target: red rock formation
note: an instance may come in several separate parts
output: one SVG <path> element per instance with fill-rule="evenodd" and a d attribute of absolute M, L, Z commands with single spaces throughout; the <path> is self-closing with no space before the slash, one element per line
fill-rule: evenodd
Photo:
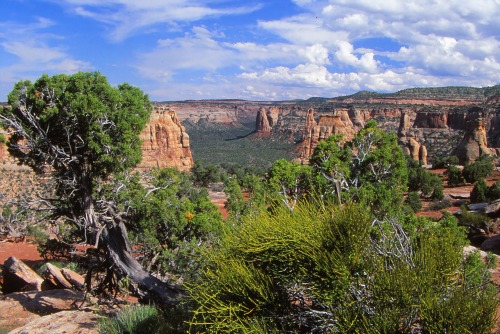
<path fill-rule="evenodd" d="M 448 112 L 419 112 L 416 116 L 415 122 L 414 123 L 414 127 L 423 128 L 448 128 Z"/>
<path fill-rule="evenodd" d="M 162 107 L 155 107 L 148 124 L 141 134 L 143 158 L 138 167 L 140 169 L 160 168 L 173 167 L 183 171 L 189 171 L 193 165 L 193 161 L 189 143 L 189 137 L 184 128 L 178 119 L 175 111 Z"/>
<path fill-rule="evenodd" d="M 410 138 L 407 144 L 409 149 L 409 153 L 413 160 L 419 161 L 420 145 L 421 147 L 420 143 L 413 138 Z"/>
<path fill-rule="evenodd" d="M 270 107 L 268 113 L 267 113 L 269 124 L 271 128 L 277 124 L 278 122 L 280 112 L 280 108 L 278 107 Z"/>
<path fill-rule="evenodd" d="M 318 142 L 325 140 L 330 136 L 334 134 L 343 134 L 346 141 L 351 140 L 358 130 L 353 124 L 349 118 L 347 110 L 337 110 L 333 112 L 333 115 L 321 115 L 317 124 L 314 118 L 314 109 L 309 109 L 306 116 L 306 129 L 304 135 L 304 139 L 301 144 L 299 161 L 306 163 L 312 154 L 315 148 L 318 144 Z"/>
<path fill-rule="evenodd" d="M 427 149 L 425 145 L 421 145 L 420 147 L 419 154 L 419 160 L 421 161 L 423 165 L 427 165 L 428 164 L 427 157 Z"/>
<path fill-rule="evenodd" d="M 458 146 L 454 153 L 462 162 L 471 162 L 477 160 L 480 156 L 489 154 L 491 155 L 495 155 L 495 150 L 488 149 L 487 137 L 486 133 L 485 122 L 483 118 L 479 118 L 469 122 L 469 127 L 463 139 Z"/>
<path fill-rule="evenodd" d="M 257 112 L 256 123 L 256 133 L 262 136 L 267 136 L 271 134 L 271 127 L 266 110 L 264 107 L 260 107 L 258 114 Z"/>

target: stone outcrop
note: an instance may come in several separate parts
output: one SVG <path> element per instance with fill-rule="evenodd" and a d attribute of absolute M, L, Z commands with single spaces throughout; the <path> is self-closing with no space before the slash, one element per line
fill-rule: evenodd
<path fill-rule="evenodd" d="M 32 290 L 41 291 L 45 287 L 44 279 L 23 262 L 14 257 L 10 256 L 4 263 L 3 268 L 3 293 L 8 293 L 16 291 L 28 291 Z"/>
<path fill-rule="evenodd" d="M 479 118 L 469 122 L 469 126 L 467 131 L 463 139 L 453 153 L 463 162 L 469 162 L 477 160 L 480 156 L 489 154 L 494 156 L 495 152 L 493 151 L 488 148 L 486 128 L 485 127 L 485 122 L 483 118 Z"/>
<path fill-rule="evenodd" d="M 150 121 L 140 135 L 142 142 L 142 152 L 143 156 L 142 161 L 138 166 L 138 169 L 146 170 L 153 168 L 162 168 L 173 167 L 183 171 L 189 171 L 193 165 L 193 160 L 190 148 L 190 141 L 188 135 L 178 119 L 175 111 L 164 107 L 156 107 L 151 115 Z"/>
<path fill-rule="evenodd" d="M 347 110 L 335 110 L 332 115 L 321 115 L 317 123 L 315 120 L 314 115 L 314 109 L 307 110 L 305 130 L 303 134 L 303 139 L 301 144 L 299 160 L 306 164 L 309 158 L 320 141 L 327 139 L 330 135 L 340 134 L 344 134 L 344 140 L 351 140 L 359 129 L 359 127 L 354 126 L 354 125 L 350 118 Z M 358 118 L 357 123 L 360 124 Z"/>
<path fill-rule="evenodd" d="M 271 127 L 266 110 L 263 106 L 262 108 L 260 108 L 257 114 L 256 121 L 256 133 L 260 135 L 270 135 L 271 131 Z"/>
<path fill-rule="evenodd" d="M 427 149 L 425 145 L 421 145 L 420 147 L 419 154 L 419 161 L 421 161 L 423 165 L 427 165 L 428 164 L 427 155 Z"/>
<path fill-rule="evenodd" d="M 15 334 L 44 334 L 48 333 L 55 334 L 65 334 L 69 333 L 76 334 L 99 334 L 98 323 L 100 316 L 93 312 L 77 311 L 63 311 L 57 313 L 38 318 L 21 327 L 14 330 L 8 333 Z"/>

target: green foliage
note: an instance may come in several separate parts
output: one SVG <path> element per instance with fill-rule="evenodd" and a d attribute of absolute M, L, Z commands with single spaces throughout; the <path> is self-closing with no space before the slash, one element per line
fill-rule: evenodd
<path fill-rule="evenodd" d="M 491 252 L 487 252 L 487 254 L 485 260 L 485 264 L 488 269 L 493 270 L 497 268 L 497 261 L 498 263 L 497 255 Z"/>
<path fill-rule="evenodd" d="M 328 206 L 300 203 L 292 212 L 286 208 L 276 208 L 273 213 L 264 212 L 248 220 L 236 230 L 224 236 L 218 246 L 208 251 L 208 266 L 198 283 L 187 287 L 197 306 L 190 327 L 190 332 L 239 333 L 291 332 L 302 333 L 318 332 L 325 333 L 407 333 L 417 326 L 424 332 L 489 333 L 493 327 L 496 305 L 495 290 L 488 281 L 484 266 L 470 257 L 463 259 L 462 248 L 466 244 L 465 231 L 458 226 L 453 216 L 445 215 L 443 220 L 437 223 L 421 218 L 410 217 L 405 220 L 406 231 L 395 220 L 377 221 L 360 205 Z"/>
<path fill-rule="evenodd" d="M 438 200 L 442 200 L 444 196 L 441 178 L 437 175 L 429 172 L 424 169 L 418 162 L 413 160 L 408 157 L 407 161 L 408 173 L 408 185 L 410 191 L 421 191 L 424 196 L 428 196 L 434 199 Z"/>
<path fill-rule="evenodd" d="M 195 123 L 191 121 L 187 120 L 182 122 L 190 136 L 190 145 L 194 156 L 205 164 L 246 166 L 248 168 L 255 168 L 267 170 L 275 160 L 282 158 L 290 160 L 294 157 L 294 142 L 287 139 L 274 140 L 270 138 L 263 140 L 259 140 L 251 136 L 255 128 L 255 121 L 248 123 L 231 126 L 216 124 L 207 120 L 201 120 Z M 228 170 L 229 175 L 234 173 Z"/>
<path fill-rule="evenodd" d="M 476 162 L 470 163 L 465 164 L 463 172 L 463 176 L 467 182 L 472 183 L 476 182 L 489 176 L 492 172 L 494 168 L 491 157 L 487 156 L 481 156 Z"/>
<path fill-rule="evenodd" d="M 462 171 L 454 165 L 450 165 L 447 170 L 448 180 L 448 185 L 452 187 L 458 186 L 464 183 L 464 177 L 463 179 Z"/>
<path fill-rule="evenodd" d="M 6 144 L 7 140 L 4 134 L 0 133 L 0 145 L 2 145 Z"/>
<path fill-rule="evenodd" d="M 487 191 L 488 191 L 488 187 L 484 179 L 479 179 L 475 184 L 470 194 L 470 199 L 471 203 L 475 203 L 488 202 Z"/>
<path fill-rule="evenodd" d="M 459 160 L 457 156 L 450 156 L 448 157 L 438 157 L 434 159 L 432 166 L 433 169 L 450 168 L 448 167 L 454 166 L 459 164 Z"/>
<path fill-rule="evenodd" d="M 109 318 L 107 317 L 102 319 L 99 323 L 99 332 L 103 334 L 149 334 L 162 333 L 162 324 L 159 312 L 154 306 L 142 305 L 132 305 L 122 310 L 114 317 Z"/>
<path fill-rule="evenodd" d="M 191 174 L 193 178 L 193 181 L 195 185 L 204 187 L 208 187 L 210 183 L 223 182 L 227 179 L 227 175 L 222 168 L 216 165 L 212 164 L 204 165 L 200 160 L 195 160 L 194 164 L 191 170 Z"/>
<path fill-rule="evenodd" d="M 443 199 L 445 200 L 436 200 L 431 203 L 429 207 L 430 210 L 436 211 L 444 209 L 452 206 L 452 202 L 448 199 Z"/>
<path fill-rule="evenodd" d="M 395 135 L 387 133 L 376 127 L 375 121 L 368 123 L 352 140 L 343 144 L 341 135 L 333 135 L 325 141 L 319 143 L 312 156 L 310 163 L 313 169 L 315 188 L 318 194 L 323 198 L 336 199 L 337 195 L 343 202 L 350 200 L 357 202 L 364 202 L 380 216 L 394 214 L 402 208 L 403 194 L 407 189 L 408 176 L 405 158 Z"/>
<path fill-rule="evenodd" d="M 93 196 L 95 185 L 112 174 L 124 171 L 136 165 L 141 160 L 141 143 L 139 135 L 147 122 L 152 108 L 148 96 L 139 89 L 124 83 L 115 88 L 108 83 L 106 77 L 97 72 L 89 73 L 80 72 L 72 75 L 61 74 L 52 76 L 42 75 L 36 82 L 24 81 L 17 82 L 8 97 L 10 107 L 0 110 L 5 126 L 12 128 L 14 132 L 8 142 L 9 152 L 23 164 L 29 166 L 38 173 L 45 173 L 50 170 L 55 187 L 56 199 L 51 199 L 53 218 L 65 217 L 79 227 L 85 227 L 89 230 L 81 233 L 85 241 L 89 231 L 91 236 L 97 234 L 99 227 L 96 226 Z"/>
<path fill-rule="evenodd" d="M 497 181 L 487 189 L 486 195 L 489 201 L 493 201 L 497 199 L 500 199 L 500 180 L 498 181 Z"/>
<path fill-rule="evenodd" d="M 271 193 L 271 197 L 275 197 L 290 209 L 293 209 L 298 201 L 310 192 L 312 185 L 311 183 L 312 179 L 311 175 L 312 169 L 308 166 L 293 162 L 290 162 L 284 159 L 278 159 L 268 171 L 267 181 L 266 184 Z"/>
<path fill-rule="evenodd" d="M 129 212 L 128 228 L 130 233 L 131 239 L 140 255 L 143 265 L 162 274 L 180 275 L 184 277 L 195 274 L 200 260 L 200 251 L 219 235 L 223 228 L 221 215 L 216 206 L 210 202 L 207 189 L 194 187 L 189 175 L 172 168 L 156 170 L 150 172 L 149 184 L 144 184 L 138 174 L 126 178 L 116 175 L 114 182 L 101 189 L 100 196 L 106 198 L 114 196 L 117 203 Z"/>
<path fill-rule="evenodd" d="M 224 188 L 224 190 L 228 198 L 225 204 L 225 208 L 230 212 L 231 217 L 235 223 L 239 223 L 241 218 L 241 217 L 245 216 L 246 212 L 246 207 L 241 188 L 236 178 L 232 176 L 227 182 Z"/>
<path fill-rule="evenodd" d="M 461 225 L 471 228 L 478 229 L 485 229 L 487 230 L 490 226 L 491 221 L 487 216 L 470 212 L 468 210 L 466 206 L 463 204 L 460 210 L 459 220 Z"/>
<path fill-rule="evenodd" d="M 420 198 L 420 196 L 418 192 L 412 191 L 411 193 L 410 191 L 406 200 L 406 204 L 409 205 L 413 212 L 417 212 L 421 210 L 422 208 L 422 204 Z"/>

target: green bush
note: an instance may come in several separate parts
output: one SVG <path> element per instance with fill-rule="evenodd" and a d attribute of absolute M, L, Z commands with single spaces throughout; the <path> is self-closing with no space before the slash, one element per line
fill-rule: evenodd
<path fill-rule="evenodd" d="M 448 199 L 444 199 L 439 201 L 434 201 L 430 204 L 429 209 L 435 211 L 447 208 L 452 206 L 452 202 Z"/>
<path fill-rule="evenodd" d="M 452 165 L 447 168 L 448 179 L 448 185 L 452 187 L 454 187 L 460 185 L 464 182 L 464 179 L 462 175 L 462 171 L 455 166 L 456 165 Z"/>
<path fill-rule="evenodd" d="M 450 156 L 448 157 L 438 157 L 433 161 L 432 166 L 433 169 L 447 168 L 453 165 L 455 165 L 459 164 L 459 160 L 457 156 Z"/>
<path fill-rule="evenodd" d="M 481 180 L 477 181 L 472 190 L 470 194 L 470 199 L 471 203 L 477 203 L 488 202 L 488 199 L 487 194 L 488 188 L 486 183 L 484 179 L 479 179 Z"/>
<path fill-rule="evenodd" d="M 414 191 L 409 193 L 407 198 L 406 200 L 406 204 L 409 205 L 413 212 L 419 212 L 422 208 L 422 203 L 420 199 L 420 196 L 418 192 L 417 192 Z"/>
<path fill-rule="evenodd" d="M 472 163 L 468 163 L 464 166 L 463 175 L 466 181 L 470 183 L 473 183 L 485 178 L 491 174 L 494 168 L 491 157 L 487 156 L 482 156 L 476 161 Z"/>
<path fill-rule="evenodd" d="M 241 227 L 224 237 L 218 246 L 208 251 L 209 265 L 197 283 L 188 287 L 190 296 L 197 306 L 190 324 L 190 332 L 241 333 L 292 332 L 297 333 L 408 333 L 418 326 L 423 333 L 490 333 L 493 326 L 496 307 L 495 290 L 488 281 L 483 267 L 475 261 L 463 258 L 462 249 L 467 242 L 464 229 L 457 226 L 456 219 L 448 214 L 441 222 L 431 222 L 423 218 L 408 217 L 403 225 L 394 220 L 378 221 L 360 205 L 345 205 L 341 208 L 331 205 L 313 205 L 301 203 L 294 211 L 276 208 L 273 214 L 264 212 L 246 221 Z"/>
<path fill-rule="evenodd" d="M 469 212 L 466 206 L 462 205 L 461 209 L 461 213 L 459 217 L 458 218 L 461 225 L 474 228 L 477 229 L 489 229 L 491 222 L 490 218 L 484 215 Z"/>
<path fill-rule="evenodd" d="M 122 310 L 114 317 L 102 319 L 99 324 L 99 332 L 103 334 L 150 334 L 161 333 L 161 324 L 162 324 L 159 313 L 156 307 L 145 305 L 133 305 Z"/>
<path fill-rule="evenodd" d="M 495 183 L 488 188 L 486 195 L 489 201 L 493 201 L 497 199 L 500 199 L 500 181 L 496 181 Z"/>

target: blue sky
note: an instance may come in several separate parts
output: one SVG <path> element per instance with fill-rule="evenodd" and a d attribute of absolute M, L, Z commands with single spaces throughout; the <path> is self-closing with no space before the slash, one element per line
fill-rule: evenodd
<path fill-rule="evenodd" d="M 483 87 L 499 84 L 500 77 L 500 0 L 234 0 L 0 0 L 0 101 L 4 101 L 16 81 L 28 79 L 34 81 L 42 74 L 73 73 L 80 71 L 100 71 L 114 85 L 124 82 L 140 87 L 155 101 L 194 99 L 238 98 L 256 100 L 287 100 L 315 96 L 332 97 L 364 90 L 391 92 L 406 88 L 450 85 Z"/>

